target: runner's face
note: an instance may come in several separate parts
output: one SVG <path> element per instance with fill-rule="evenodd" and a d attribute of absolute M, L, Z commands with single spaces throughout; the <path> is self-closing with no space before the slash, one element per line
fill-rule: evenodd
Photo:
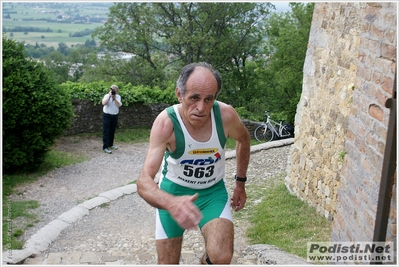
<path fill-rule="evenodd" d="M 208 69 L 204 68 L 197 67 L 187 80 L 185 96 L 183 98 L 178 91 L 179 100 L 182 104 L 182 108 L 184 119 L 194 126 L 200 126 L 204 124 L 210 116 L 210 112 L 213 106 L 214 102 L 216 98 L 217 88 L 217 82 L 214 76 Z"/>

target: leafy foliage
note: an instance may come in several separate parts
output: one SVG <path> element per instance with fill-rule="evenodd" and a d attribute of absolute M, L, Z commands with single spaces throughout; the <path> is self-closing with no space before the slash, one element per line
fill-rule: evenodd
<path fill-rule="evenodd" d="M 3 172 L 11 172 L 25 170 L 34 169 L 41 163 L 50 145 L 52 145 L 56 137 L 63 133 L 70 125 L 73 114 L 71 100 L 69 96 L 61 89 L 57 85 L 54 81 L 51 73 L 41 64 L 25 58 L 24 45 L 3 37 L 3 149 Z"/>
<path fill-rule="evenodd" d="M 114 81 L 109 82 L 103 81 L 97 81 L 99 82 L 85 83 L 79 83 L 67 82 L 60 85 L 61 88 L 70 95 L 71 99 L 83 100 L 87 99 L 92 101 L 96 104 L 100 103 L 104 95 L 108 93 L 111 85 L 114 84 L 118 85 L 119 89 L 118 94 L 121 94 L 123 105 L 128 106 L 129 104 L 138 103 L 148 104 L 153 103 L 159 103 L 172 104 L 176 103 L 175 88 L 174 84 L 170 83 L 168 87 L 164 89 L 157 87 L 152 87 L 140 85 L 138 86 L 134 86 L 130 84 L 123 85 L 122 83 Z"/>
<path fill-rule="evenodd" d="M 123 2 L 114 4 L 111 8 L 108 22 L 94 32 L 93 37 L 97 37 L 102 48 L 101 53 L 97 55 L 98 50 L 91 46 L 78 46 L 74 49 L 67 49 L 65 44 L 59 43 L 58 48 L 51 50 L 41 58 L 52 71 L 54 78 L 60 84 L 67 81 L 76 81 L 87 90 L 87 86 L 95 81 L 105 81 L 104 85 L 99 85 L 92 93 L 80 91 L 72 92 L 77 99 L 83 99 L 84 94 L 94 101 L 99 101 L 106 92 L 111 81 L 125 88 L 120 92 L 127 104 L 141 100 L 148 101 L 154 99 L 161 102 L 174 101 L 174 88 L 170 85 L 176 81 L 183 65 L 195 61 L 207 61 L 222 73 L 223 87 L 219 99 L 239 109 L 239 114 L 244 118 L 254 120 L 263 120 L 264 111 L 268 110 L 274 120 L 284 120 L 290 123 L 294 122 L 296 108 L 302 89 L 303 69 L 313 11 L 314 3 L 290 3 L 292 11 L 281 13 L 269 13 L 274 7 L 269 3 L 177 3 Z M 44 48 L 36 44 L 35 49 L 27 45 L 30 54 L 42 55 Z M 163 90 L 172 87 L 169 93 L 173 95 L 170 100 L 162 100 Z M 145 97 L 144 92 L 155 95 Z M 121 57 L 128 52 L 129 58 Z M 161 87 L 161 91 L 153 90 Z"/>
<path fill-rule="evenodd" d="M 269 3 L 203 3 L 199 2 L 181 3 L 158 3 L 139 2 L 135 3 L 117 3 L 110 8 L 109 20 L 101 27 L 97 28 L 93 35 L 99 38 L 101 46 L 111 52 L 117 52 L 122 51 L 134 54 L 135 58 L 131 59 L 141 67 L 136 69 L 132 64 L 130 71 L 138 72 L 141 81 L 148 80 L 144 77 L 157 74 L 159 80 L 167 79 L 176 80 L 177 76 L 169 76 L 178 74 L 182 66 L 192 62 L 205 61 L 211 64 L 221 72 L 235 75 L 239 81 L 244 78 L 240 70 L 250 56 L 255 54 L 262 39 L 261 33 L 263 21 L 274 7 Z M 242 80 L 241 87 L 246 84 Z"/>
<path fill-rule="evenodd" d="M 296 111 L 296 106 L 299 101 L 302 90 L 303 72 L 303 67 L 305 59 L 314 7 L 314 3 L 289 3 L 293 12 L 276 13 L 272 15 L 268 22 L 268 26 L 266 31 L 268 40 L 265 49 L 265 54 L 267 59 L 264 63 L 264 68 L 260 68 L 261 74 L 264 78 L 265 84 L 264 92 L 265 96 L 264 98 L 268 105 L 268 110 L 278 113 L 280 118 L 292 123 L 294 119 Z"/>
<path fill-rule="evenodd" d="M 167 87 L 169 80 L 176 80 L 179 73 L 175 71 L 171 73 L 167 70 L 155 70 L 149 66 L 142 58 L 134 57 L 130 59 L 124 59 L 119 53 L 107 53 L 100 57 L 96 55 L 91 55 L 84 67 L 84 73 L 79 81 L 90 83 L 90 82 L 98 80 L 110 80 L 114 78 L 122 83 L 127 84 L 129 83 L 135 86 L 139 85 Z M 166 60 L 161 58 L 160 57 L 159 61 Z"/>

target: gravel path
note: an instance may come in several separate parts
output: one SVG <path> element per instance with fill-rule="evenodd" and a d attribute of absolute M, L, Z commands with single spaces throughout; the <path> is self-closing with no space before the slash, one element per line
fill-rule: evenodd
<path fill-rule="evenodd" d="M 55 241 L 41 254 L 26 260 L 23 264 L 118 264 L 156 264 L 156 255 L 154 235 L 155 223 L 155 210 L 151 207 L 137 194 L 133 193 L 92 209 L 89 215 L 72 224 L 62 231 Z M 81 139 L 77 137 L 65 137 L 57 143 L 57 148 L 62 151 L 83 155 L 92 158 L 85 162 L 57 169 L 40 178 L 33 183 L 19 186 L 11 199 L 16 200 L 40 200 L 40 206 L 36 211 L 40 218 L 39 222 L 26 230 L 23 239 L 27 240 L 40 229 L 55 219 L 61 214 L 81 203 L 94 197 L 103 192 L 126 185 L 136 180 L 141 169 L 148 146 L 148 144 L 124 144 L 110 155 L 103 153 L 101 149 L 101 140 L 95 139 Z M 290 145 L 252 153 L 248 174 L 249 184 L 264 185 L 268 179 L 279 174 L 284 177 Z M 243 218 L 235 220 L 235 252 L 232 263 L 253 265 L 260 263 L 255 250 L 249 248 L 245 235 L 245 231 L 249 223 Z M 197 264 L 204 251 L 203 239 L 198 229 L 185 233 L 183 244 L 181 264 Z M 230 182 L 229 187 L 232 192 L 233 179 L 235 172 L 235 158 L 226 161 L 226 177 Z M 251 198 L 251 192 L 247 192 L 248 200 L 246 208 L 250 207 L 260 200 Z"/>
<path fill-rule="evenodd" d="M 29 227 L 22 238 L 27 239 L 38 230 L 59 216 L 59 215 L 80 203 L 96 196 L 101 193 L 127 184 L 136 180 L 141 169 L 148 144 L 123 145 L 111 155 L 102 152 L 102 145 L 101 140 L 91 139 L 80 139 L 76 137 L 65 137 L 59 143 L 57 148 L 62 151 L 78 154 L 92 159 L 81 163 L 60 168 L 50 172 L 33 183 L 22 185 L 16 188 L 15 193 L 11 198 L 13 200 L 40 200 L 40 207 L 36 210 L 40 216 L 40 221 L 33 227 Z"/>

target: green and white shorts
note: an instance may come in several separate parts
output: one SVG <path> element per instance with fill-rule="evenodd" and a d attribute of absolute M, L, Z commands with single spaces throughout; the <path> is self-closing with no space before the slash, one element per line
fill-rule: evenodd
<path fill-rule="evenodd" d="M 199 195 L 198 199 L 193 203 L 198 207 L 201 212 L 203 217 L 199 224 L 200 229 L 208 222 L 216 218 L 224 218 L 232 221 L 232 215 L 230 207 L 230 198 L 225 183 L 224 179 L 223 179 L 213 186 L 205 189 L 193 189 L 181 186 L 170 181 L 170 180 L 163 178 L 160 184 L 161 189 L 176 196 L 200 194 Z M 163 239 L 179 237 L 183 236 L 185 229 L 181 228 L 166 210 L 156 209 L 156 239 Z"/>

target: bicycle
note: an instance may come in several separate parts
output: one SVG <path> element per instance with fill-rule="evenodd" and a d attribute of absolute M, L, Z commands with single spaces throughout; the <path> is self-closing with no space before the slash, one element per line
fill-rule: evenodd
<path fill-rule="evenodd" d="M 266 122 L 262 122 L 256 129 L 255 127 L 254 133 L 255 139 L 260 142 L 268 142 L 278 138 L 285 138 L 292 137 L 294 134 L 293 129 L 293 125 L 288 124 L 284 124 L 284 121 L 280 121 L 279 123 L 271 119 L 268 111 L 265 111 L 265 114 Z"/>

